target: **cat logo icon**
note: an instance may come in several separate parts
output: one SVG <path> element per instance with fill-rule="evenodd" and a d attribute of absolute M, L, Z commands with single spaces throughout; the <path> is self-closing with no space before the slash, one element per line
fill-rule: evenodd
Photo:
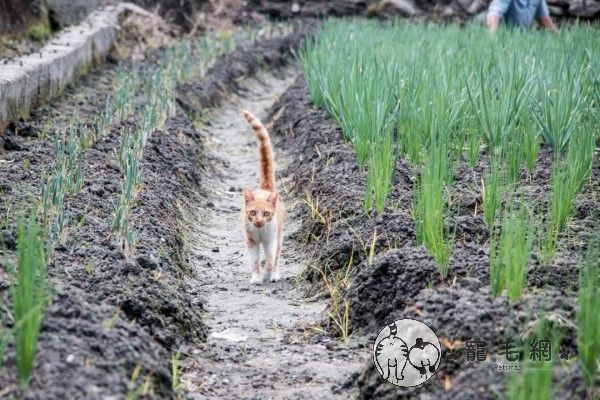
<path fill-rule="evenodd" d="M 418 386 L 429 380 L 438 369 L 441 357 L 441 348 L 439 340 L 435 333 L 426 325 L 422 322 L 410 319 L 401 319 L 383 328 L 376 339 L 373 351 L 374 364 L 382 378 L 397 386 L 404 387 Z"/>

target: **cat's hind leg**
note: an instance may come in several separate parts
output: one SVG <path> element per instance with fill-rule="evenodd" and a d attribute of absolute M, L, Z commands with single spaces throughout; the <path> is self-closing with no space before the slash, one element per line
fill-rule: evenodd
<path fill-rule="evenodd" d="M 281 230 L 278 231 L 277 242 L 277 246 L 275 259 L 274 264 L 274 275 L 276 275 L 278 281 L 280 278 L 279 265 L 282 247 L 282 234 Z"/>

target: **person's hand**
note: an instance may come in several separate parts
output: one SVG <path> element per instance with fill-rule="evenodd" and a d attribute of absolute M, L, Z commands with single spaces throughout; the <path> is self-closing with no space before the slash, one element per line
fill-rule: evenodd
<path fill-rule="evenodd" d="M 557 34 L 559 33 L 559 31 L 555 24 L 550 16 L 546 16 L 538 19 L 538 24 L 544 28 L 548 29 Z"/>
<path fill-rule="evenodd" d="M 495 34 L 498 28 L 500 21 L 500 17 L 494 14 L 489 14 L 487 18 L 487 25 L 489 30 L 491 34 Z"/>

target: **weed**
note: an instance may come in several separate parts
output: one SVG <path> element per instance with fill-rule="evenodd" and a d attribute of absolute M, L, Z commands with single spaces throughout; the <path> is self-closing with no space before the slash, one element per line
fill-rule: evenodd
<path fill-rule="evenodd" d="M 26 35 L 31 39 L 35 41 L 41 42 L 49 38 L 51 34 L 49 24 L 46 22 L 39 22 L 41 23 L 36 23 L 29 26 L 26 30 Z"/>
<path fill-rule="evenodd" d="M 172 384 L 172 392 L 177 399 L 182 388 L 182 385 L 180 375 L 180 352 L 178 351 L 172 354 L 171 366 Z"/>
<path fill-rule="evenodd" d="M 324 268 L 318 270 L 321 276 L 323 282 L 330 296 L 330 305 L 328 311 L 328 315 L 331 321 L 333 321 L 342 341 L 347 342 L 350 334 L 349 329 L 349 317 L 350 303 L 348 299 L 343 299 L 344 293 L 351 286 L 351 277 L 353 273 L 353 251 L 348 262 L 341 270 L 333 272 Z"/>
<path fill-rule="evenodd" d="M 302 201 L 309 207 L 310 211 L 311 219 L 314 224 L 319 224 L 326 228 L 326 237 L 328 238 L 329 234 L 331 230 L 332 217 L 330 212 L 321 210 L 319 199 L 318 195 L 313 197 L 310 192 L 306 191 L 306 195 L 304 200 Z"/>
<path fill-rule="evenodd" d="M 129 381 L 129 388 L 126 397 L 127 400 L 136 400 L 143 396 L 149 396 L 153 397 L 154 389 L 153 391 L 152 376 L 149 372 L 139 384 L 138 381 L 141 377 L 142 367 L 139 363 L 133 371 Z"/>
<path fill-rule="evenodd" d="M 88 261 L 85 266 L 85 271 L 88 275 L 92 275 L 94 271 L 93 265 L 91 261 Z"/>

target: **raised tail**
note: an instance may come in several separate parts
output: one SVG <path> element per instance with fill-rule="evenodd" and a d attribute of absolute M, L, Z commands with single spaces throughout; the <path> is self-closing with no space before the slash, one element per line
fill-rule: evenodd
<path fill-rule="evenodd" d="M 243 113 L 246 120 L 252 127 L 255 133 L 259 143 L 259 161 L 260 183 L 260 189 L 275 192 L 274 156 L 273 150 L 269 135 L 266 129 L 260 120 L 255 117 L 251 112 L 244 110 Z"/>

